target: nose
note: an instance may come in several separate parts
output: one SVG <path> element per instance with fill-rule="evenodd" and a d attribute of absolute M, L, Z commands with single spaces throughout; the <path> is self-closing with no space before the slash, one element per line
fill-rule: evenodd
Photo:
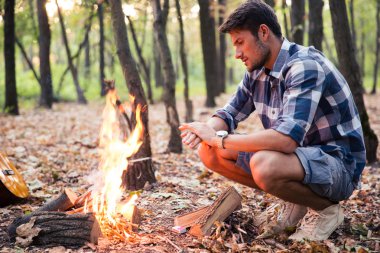
<path fill-rule="evenodd" d="M 241 51 L 236 49 L 235 54 L 235 58 L 237 59 L 241 59 L 242 57 L 242 52 Z"/>

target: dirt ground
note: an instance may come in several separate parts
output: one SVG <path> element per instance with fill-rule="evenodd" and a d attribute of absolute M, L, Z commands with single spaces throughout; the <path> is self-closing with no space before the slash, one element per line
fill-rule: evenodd
<path fill-rule="evenodd" d="M 278 199 L 274 197 L 232 182 L 214 173 L 207 172 L 194 151 L 184 148 L 183 155 L 166 153 L 169 132 L 165 119 L 165 107 L 161 103 L 150 106 L 150 130 L 157 183 L 145 188 L 140 195 L 137 206 L 142 210 L 142 221 L 134 243 L 124 243 L 101 238 L 96 252 L 322 252 L 380 252 L 380 176 L 378 163 L 366 166 L 363 176 L 362 189 L 355 191 L 349 200 L 342 202 L 346 216 L 343 224 L 331 235 L 330 239 L 322 242 L 308 242 L 296 243 L 287 239 L 288 235 L 284 233 L 271 240 L 256 240 L 258 230 L 252 224 L 252 218 Z M 16 218 L 41 206 L 44 202 L 58 194 L 65 186 L 79 193 L 85 192 L 90 186 L 89 179 L 97 169 L 99 158 L 96 147 L 98 139 L 103 104 L 95 103 L 85 106 L 70 103 L 54 105 L 53 110 L 38 110 L 22 111 L 21 115 L 16 117 L 0 115 L 0 151 L 5 152 L 23 175 L 30 189 L 31 197 L 25 202 L 0 209 L 0 252 L 90 252 L 94 250 L 86 246 L 75 250 L 58 247 L 48 249 L 35 247 L 21 248 L 9 242 L 6 230 L 7 226 Z M 243 208 L 232 215 L 223 223 L 218 225 L 214 234 L 205 238 L 195 238 L 188 234 L 178 234 L 171 231 L 174 217 L 212 203 L 226 187 L 233 185 L 243 197 Z M 380 95 L 365 97 L 372 128 L 380 137 Z M 215 109 L 203 108 L 204 98 L 197 98 L 194 102 L 194 116 L 196 120 L 206 120 Z M 239 127 L 239 132 L 250 132 L 261 128 L 257 116 L 253 115 Z M 229 96 L 225 95 L 217 99 L 218 106 L 223 105 Z M 182 120 L 184 116 L 183 101 L 177 101 Z M 380 147 L 377 152 L 380 159 Z"/>

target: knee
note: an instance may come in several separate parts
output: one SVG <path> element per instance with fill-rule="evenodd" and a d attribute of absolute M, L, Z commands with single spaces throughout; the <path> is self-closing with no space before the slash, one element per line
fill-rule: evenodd
<path fill-rule="evenodd" d="M 276 179 L 276 171 L 278 168 L 278 164 L 276 164 L 276 160 L 273 154 L 273 151 L 260 151 L 255 153 L 252 157 L 250 161 L 250 166 L 253 178 L 256 183 L 263 191 L 267 192 L 271 192 L 275 189 L 277 184 Z"/>
<path fill-rule="evenodd" d="M 217 166 L 218 162 L 216 151 L 215 149 L 210 147 L 211 146 L 201 144 L 199 148 L 198 149 L 198 154 L 200 158 L 200 159 L 205 166 L 210 169 L 214 168 Z"/>

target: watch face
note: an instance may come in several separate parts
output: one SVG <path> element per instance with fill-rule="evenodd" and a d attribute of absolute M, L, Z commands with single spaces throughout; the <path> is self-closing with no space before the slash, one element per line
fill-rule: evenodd
<path fill-rule="evenodd" d="M 219 130 L 221 131 L 217 131 L 216 134 L 218 137 L 224 137 L 228 135 L 228 132 L 224 130 Z"/>

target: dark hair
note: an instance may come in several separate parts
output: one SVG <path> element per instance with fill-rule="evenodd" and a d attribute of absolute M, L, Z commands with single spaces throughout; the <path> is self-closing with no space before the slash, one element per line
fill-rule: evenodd
<path fill-rule="evenodd" d="M 219 31 L 223 33 L 228 33 L 234 30 L 249 30 L 253 35 L 257 37 L 258 30 L 261 24 L 267 25 L 270 29 L 276 36 L 280 38 L 282 37 L 281 28 L 278 22 L 277 17 L 272 8 L 261 0 L 248 0 L 233 11 L 226 20 L 219 28 Z"/>

